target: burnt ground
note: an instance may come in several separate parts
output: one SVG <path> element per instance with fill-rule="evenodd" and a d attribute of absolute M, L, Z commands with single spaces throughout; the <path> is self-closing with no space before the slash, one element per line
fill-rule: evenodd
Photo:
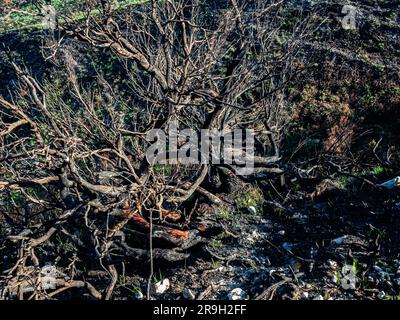
<path fill-rule="evenodd" d="M 251 213 L 246 210 L 232 212 L 228 215 L 216 212 L 208 213 L 221 221 L 222 230 L 207 240 L 207 244 L 190 249 L 190 259 L 176 265 L 155 264 L 155 274 L 152 280 L 156 282 L 166 279 L 170 280 L 170 289 L 160 295 L 152 290 L 152 299 L 180 299 L 189 298 L 183 292 L 189 289 L 197 299 L 227 299 L 232 289 L 241 288 L 244 292 L 242 298 L 253 299 L 314 299 L 318 300 L 363 299 L 399 299 L 400 279 L 400 252 L 398 244 L 400 233 L 398 226 L 400 221 L 400 191 L 389 191 L 355 183 L 342 190 L 338 185 L 331 185 L 324 190 L 319 189 L 329 180 L 325 180 L 317 186 L 318 195 L 313 198 L 312 192 L 295 192 L 286 190 L 274 195 L 264 203 L 263 213 Z M 135 299 L 137 291 L 146 292 L 146 275 L 133 278 L 127 277 L 116 286 L 115 299 Z M 343 283 L 346 278 L 344 265 L 355 272 L 355 287 L 346 287 Z"/>
<path fill-rule="evenodd" d="M 185 261 L 169 264 L 155 260 L 152 282 L 170 279 L 170 288 L 162 294 L 151 291 L 151 299 L 185 299 L 183 292 L 190 289 L 196 299 L 227 299 L 232 289 L 241 288 L 244 292 L 243 298 L 254 299 L 400 299 L 400 189 L 386 190 L 369 184 L 363 178 L 378 184 L 399 175 L 399 62 L 399 1 L 363 1 L 362 6 L 356 1 L 348 1 L 360 9 L 361 25 L 356 31 L 343 31 L 338 23 L 343 2 L 322 2 L 321 6 L 331 14 L 331 22 L 321 32 L 321 39 L 308 45 L 320 54 L 314 57 L 319 63 L 311 78 L 294 88 L 296 95 L 290 98 L 296 106 L 298 115 L 294 127 L 298 136 L 305 131 L 308 141 L 299 141 L 302 137 L 287 137 L 282 146 L 287 152 L 282 162 L 294 166 L 287 168 L 284 187 L 277 182 L 260 181 L 258 186 L 263 194 L 262 201 L 257 202 L 255 213 L 248 209 L 248 203 L 224 208 L 214 208 L 200 200 L 193 214 L 194 219 L 210 221 L 218 226 L 211 234 L 203 235 L 201 243 L 187 251 L 191 255 Z M 139 292 L 145 295 L 149 272 L 149 262 L 120 263 L 117 267 L 119 276 L 112 299 L 139 299 Z M 346 164 L 341 170 L 348 172 L 353 176 L 343 175 L 332 169 L 315 154 L 324 152 L 335 161 L 331 153 L 340 152 Z M 348 145 L 344 150 L 322 150 L 324 142 L 338 140 L 346 129 L 350 131 Z M 383 168 L 372 152 L 373 147 L 382 136 L 383 142 L 377 150 L 383 157 L 390 145 L 393 156 L 392 164 Z M 355 288 L 342 285 L 347 278 L 342 272 L 345 265 L 355 273 Z M 85 291 L 72 290 L 59 297 L 64 299 L 85 297 Z M 90 282 L 100 288 L 109 284 L 108 274 L 100 281 L 98 274 Z M 295 158 L 291 152 L 302 142 L 308 149 L 297 151 Z M 328 130 L 339 123 L 347 124 L 332 132 Z M 236 193 L 222 197 L 241 198 Z M 312 169 L 316 164 L 324 169 Z"/>
<path fill-rule="evenodd" d="M 151 295 L 156 299 L 184 299 L 183 291 L 190 289 L 197 299 L 227 299 L 232 289 L 241 288 L 245 293 L 243 297 L 251 299 L 396 299 L 400 299 L 400 248 L 398 244 L 400 235 L 400 190 L 386 190 L 375 186 L 399 175 L 398 152 L 399 97 L 398 93 L 399 77 L 398 57 L 399 47 L 399 1 L 317 1 L 313 4 L 321 10 L 320 17 L 329 17 L 328 23 L 320 30 L 319 40 L 309 45 L 319 54 L 315 54 L 316 69 L 312 77 L 294 89 L 295 95 L 290 99 L 296 106 L 298 117 L 293 128 L 297 136 L 305 135 L 304 141 L 287 137 L 282 147 L 286 152 L 283 162 L 291 164 L 286 172 L 286 184 L 281 188 L 280 183 L 258 182 L 263 194 L 262 209 L 255 214 L 244 208 L 236 208 L 208 210 L 208 218 L 223 225 L 206 244 L 191 249 L 191 256 L 183 263 L 167 266 L 156 262 L 154 280 L 169 279 L 172 287 L 164 293 Z M 357 30 L 344 31 L 339 25 L 343 4 L 353 4 L 358 9 Z M 131 283 L 135 283 L 134 288 L 145 292 L 148 269 L 140 276 L 127 280 L 116 289 L 122 299 L 133 299 Z M 390 151 L 392 158 L 391 165 L 382 165 L 382 161 L 372 150 L 381 137 L 383 142 L 376 150 L 381 156 Z M 349 268 L 355 275 L 355 286 L 346 286 L 346 273 Z M 298 149 L 301 143 L 305 147 Z"/>

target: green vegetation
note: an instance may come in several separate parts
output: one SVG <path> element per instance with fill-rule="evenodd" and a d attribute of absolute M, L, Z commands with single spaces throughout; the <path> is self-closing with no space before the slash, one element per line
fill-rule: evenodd
<path fill-rule="evenodd" d="M 378 165 L 374 167 L 372 171 L 373 174 L 378 177 L 386 172 L 386 169 L 380 165 Z"/>
<path fill-rule="evenodd" d="M 155 164 L 153 167 L 154 172 L 157 174 L 167 176 L 169 177 L 173 175 L 174 169 L 174 168 L 172 165 L 168 164 Z"/>
<path fill-rule="evenodd" d="M 14 30 L 29 29 L 43 29 L 43 12 L 40 12 L 36 6 L 29 2 L 20 7 L 18 11 L 14 11 L 1 17 L 0 18 L 0 32 L 9 32 Z M 58 22 L 63 22 L 64 20 L 63 16 L 73 17 L 73 20 L 81 20 L 86 18 L 86 12 L 87 8 L 90 8 L 85 1 L 80 2 L 73 0 L 53 0 L 52 5 L 56 12 L 60 13 L 61 17 Z M 145 2 L 148 0 L 118 0 L 114 2 L 113 10 L 120 10 L 129 6 Z M 99 16 L 101 13 L 100 9 L 94 8 L 90 10 L 90 14 L 94 17 Z"/>
<path fill-rule="evenodd" d="M 350 184 L 351 178 L 347 176 L 340 176 L 338 180 L 339 186 L 340 184 L 341 189 L 347 189 Z"/>
<path fill-rule="evenodd" d="M 239 209 L 242 210 L 248 211 L 249 207 L 254 207 L 256 210 L 256 214 L 259 215 L 263 213 L 262 211 L 264 200 L 264 196 L 261 190 L 256 186 L 248 186 L 247 188 L 237 195 L 236 202 Z"/>

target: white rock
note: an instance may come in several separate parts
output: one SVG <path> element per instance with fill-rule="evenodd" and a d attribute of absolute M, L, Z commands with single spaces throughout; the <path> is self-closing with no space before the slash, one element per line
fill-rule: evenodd
<path fill-rule="evenodd" d="M 261 234 L 255 230 L 253 230 L 252 235 L 253 238 L 258 239 L 261 237 Z"/>
<path fill-rule="evenodd" d="M 156 283 L 155 286 L 156 292 L 157 294 L 161 294 L 165 292 L 169 289 L 170 285 L 170 283 L 169 279 L 165 279 L 161 281 Z"/>
<path fill-rule="evenodd" d="M 384 272 L 382 268 L 376 265 L 373 266 L 374 270 L 378 273 L 380 273 Z"/>
<path fill-rule="evenodd" d="M 142 300 L 144 297 L 143 293 L 139 291 L 134 294 L 134 298 L 137 300 Z"/>
<path fill-rule="evenodd" d="M 330 268 L 335 269 L 336 269 L 338 265 L 337 266 L 337 262 L 329 259 L 328 261 L 327 259 L 327 264 L 328 264 Z"/>
<path fill-rule="evenodd" d="M 279 235 L 284 236 L 285 234 L 285 230 L 280 230 L 278 233 Z"/>
<path fill-rule="evenodd" d="M 245 300 L 247 296 L 246 292 L 240 288 L 234 288 L 228 295 L 228 299 L 231 300 Z"/>
<path fill-rule="evenodd" d="M 186 288 L 184 288 L 183 293 L 183 297 L 188 300 L 195 300 L 196 296 L 195 295 L 190 289 Z"/>
<path fill-rule="evenodd" d="M 250 213 L 253 214 L 257 214 L 257 210 L 254 206 L 250 206 L 247 208 Z"/>
<path fill-rule="evenodd" d="M 340 237 L 333 240 L 332 241 L 334 244 L 339 245 L 343 243 L 348 237 L 347 235 Z"/>
<path fill-rule="evenodd" d="M 387 294 L 383 291 L 380 291 L 377 295 L 377 296 L 379 299 L 383 299 L 386 295 Z"/>
<path fill-rule="evenodd" d="M 325 299 L 321 296 L 323 295 L 319 295 L 312 300 L 323 300 Z"/>
<path fill-rule="evenodd" d="M 309 297 L 309 293 L 307 292 L 303 292 L 302 294 L 303 298 L 308 299 Z"/>

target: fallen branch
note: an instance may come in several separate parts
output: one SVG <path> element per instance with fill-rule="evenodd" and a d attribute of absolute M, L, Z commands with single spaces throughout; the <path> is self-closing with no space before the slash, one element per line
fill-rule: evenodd
<path fill-rule="evenodd" d="M 262 293 L 255 297 L 255 300 L 272 300 L 273 295 L 276 290 L 281 286 L 292 280 L 293 279 L 285 277 L 284 279 L 272 285 L 263 291 Z"/>

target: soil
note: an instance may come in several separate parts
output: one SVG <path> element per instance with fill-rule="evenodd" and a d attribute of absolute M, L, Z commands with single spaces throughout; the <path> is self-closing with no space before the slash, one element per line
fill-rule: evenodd
<path fill-rule="evenodd" d="M 183 299 L 183 291 L 189 289 L 199 299 L 227 299 L 230 291 L 236 288 L 241 288 L 248 299 L 322 299 L 329 300 L 352 299 L 398 299 L 400 291 L 400 251 L 398 245 L 400 234 L 398 226 L 400 221 L 400 192 L 374 189 L 368 186 L 358 186 L 357 190 L 331 190 L 323 192 L 315 199 L 301 192 L 285 196 L 288 200 L 281 206 L 265 205 L 263 214 L 255 215 L 246 211 L 236 212 L 221 220 L 223 231 L 208 240 L 207 244 L 190 249 L 191 257 L 185 261 L 174 265 L 156 263 L 154 280 L 169 279 L 171 286 L 169 290 L 161 295 L 153 293 L 152 297 L 158 299 Z M 135 295 L 130 292 L 133 282 L 145 292 L 146 284 L 146 275 L 129 279 L 115 290 L 115 295 L 121 299 L 135 299 Z M 346 271 L 343 267 L 355 272 L 355 287 L 346 286 Z M 273 203 L 283 194 L 276 194 L 274 199 L 268 203 Z"/>

